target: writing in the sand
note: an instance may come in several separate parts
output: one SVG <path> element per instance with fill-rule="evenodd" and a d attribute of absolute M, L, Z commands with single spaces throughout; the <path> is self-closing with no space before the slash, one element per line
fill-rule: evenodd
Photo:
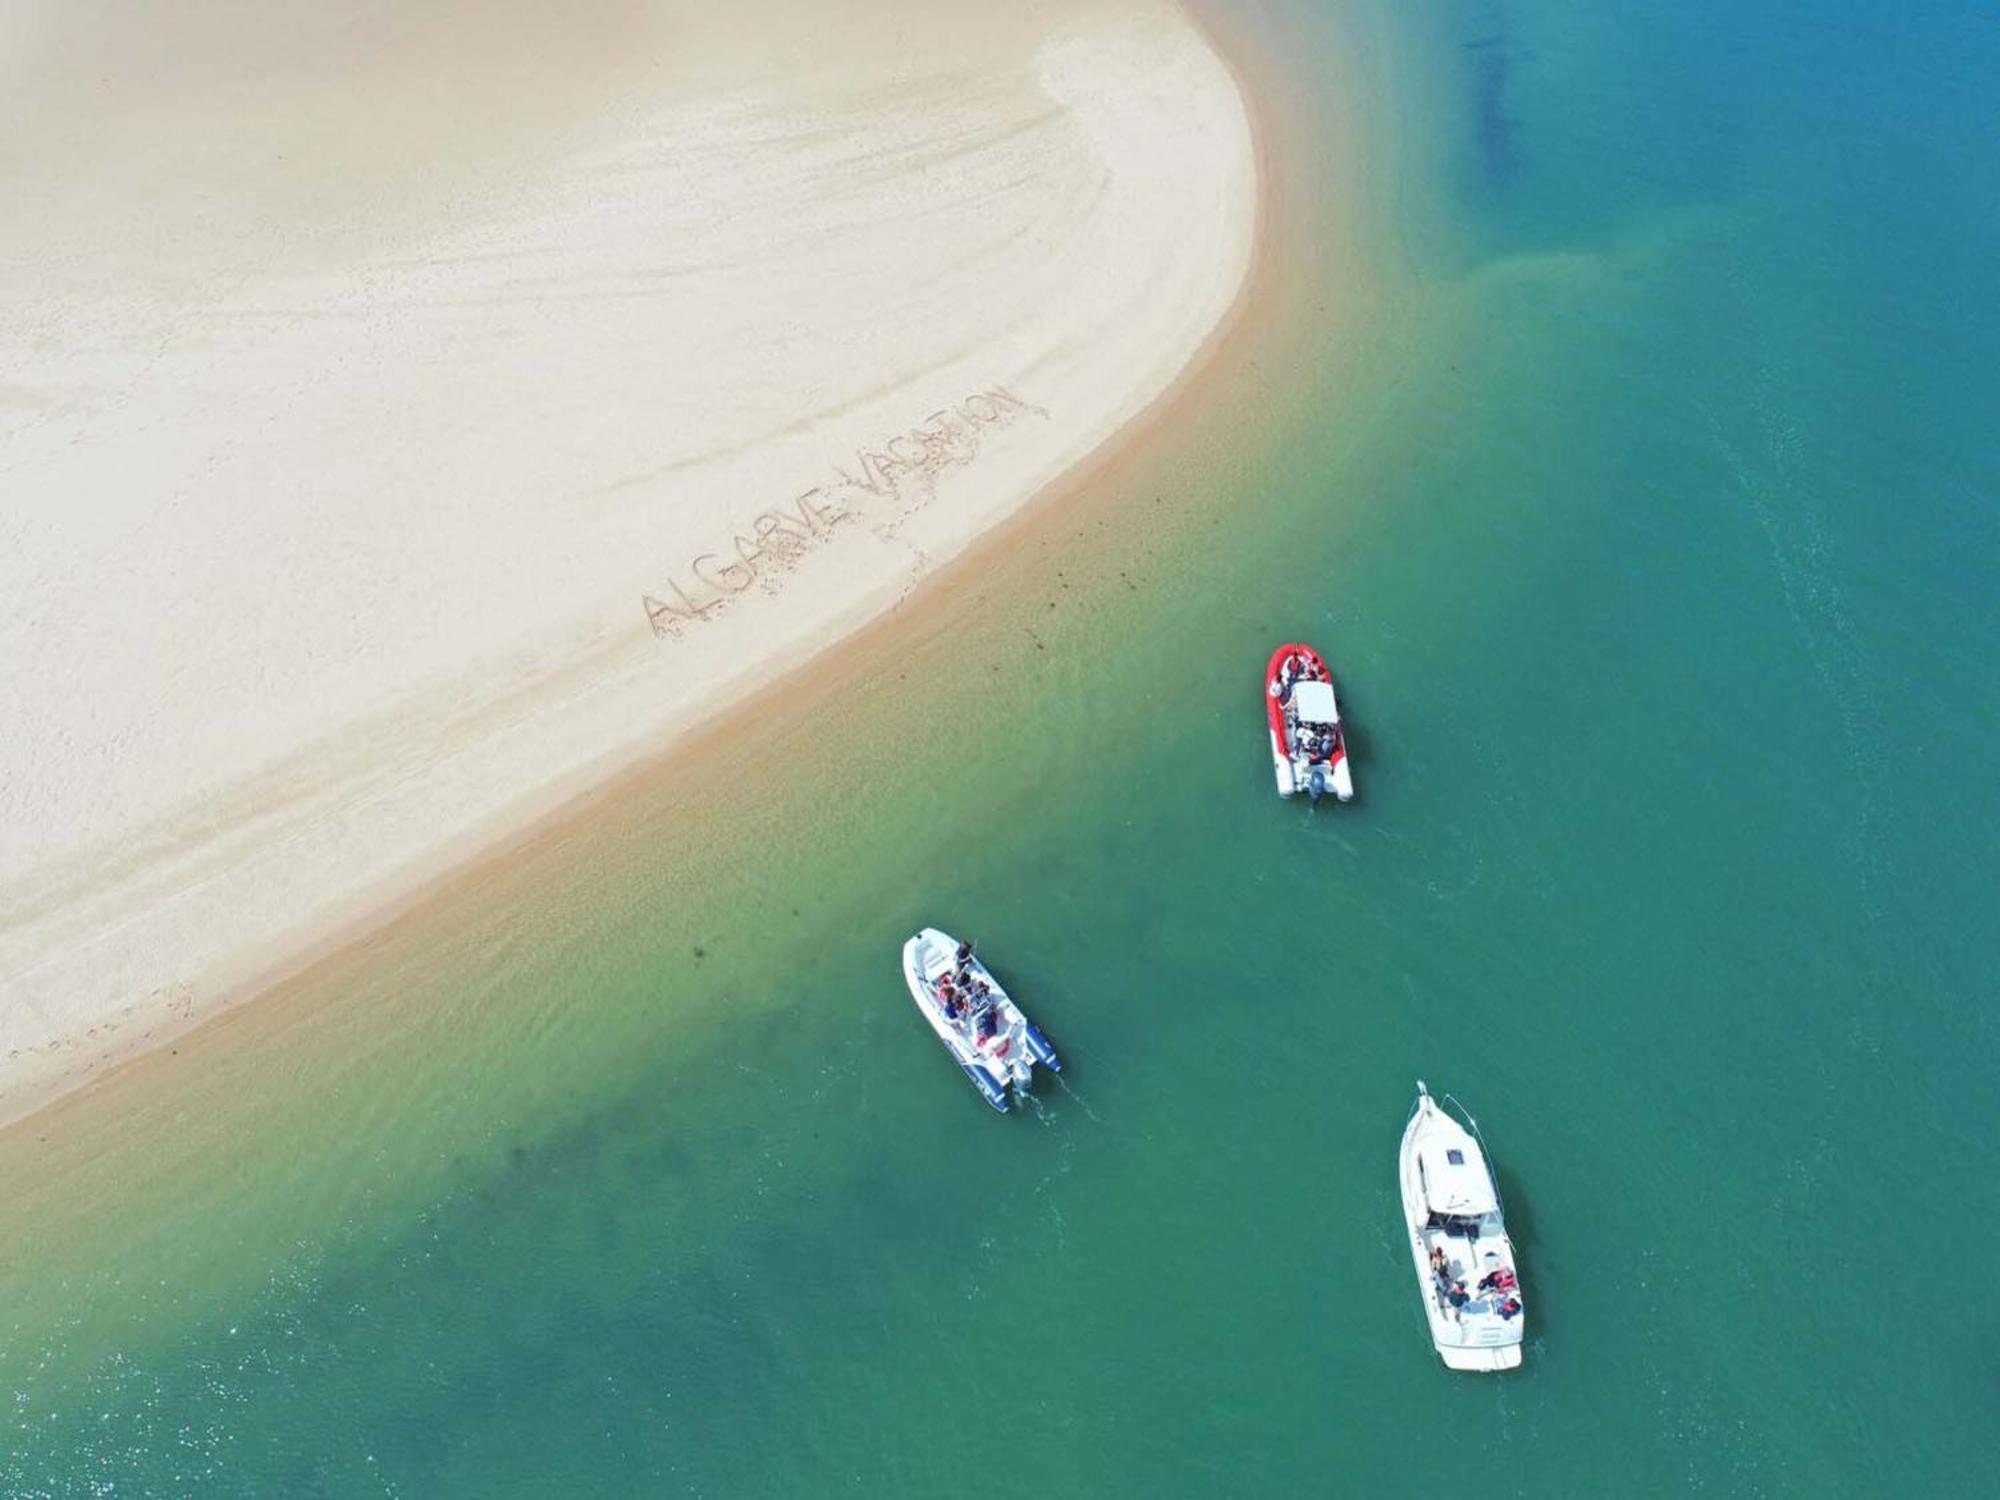
<path fill-rule="evenodd" d="M 835 465 L 830 476 L 788 500 L 766 507 L 740 526 L 728 543 L 696 555 L 665 580 L 664 597 L 641 596 L 647 621 L 655 637 L 678 638 L 685 627 L 702 622 L 756 586 L 774 593 L 783 575 L 835 535 L 842 524 L 859 519 L 886 504 L 906 502 L 946 470 L 969 464 L 979 453 L 985 433 L 1031 415 L 1047 418 L 1048 412 L 1001 387 L 991 387 L 935 412 L 874 448 L 857 449 L 852 466 Z"/>

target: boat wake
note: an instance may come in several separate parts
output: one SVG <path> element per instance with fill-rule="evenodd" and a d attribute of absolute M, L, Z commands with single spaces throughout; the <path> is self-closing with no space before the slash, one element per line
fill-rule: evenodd
<path fill-rule="evenodd" d="M 1055 1074 L 1055 1081 L 1059 1089 L 1075 1101 L 1085 1116 L 1094 1123 L 1101 1124 L 1106 1123 L 1091 1107 L 1086 1099 L 1069 1083 L 1063 1074 Z"/>

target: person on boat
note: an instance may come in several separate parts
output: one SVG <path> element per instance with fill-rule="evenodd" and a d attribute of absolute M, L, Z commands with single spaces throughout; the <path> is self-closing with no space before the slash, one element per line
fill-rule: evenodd
<path fill-rule="evenodd" d="M 1522 1305 L 1518 1298 L 1510 1295 L 1501 1302 L 1497 1309 L 1498 1315 L 1504 1320 L 1509 1320 L 1519 1315 L 1522 1309 Z"/>
<path fill-rule="evenodd" d="M 1430 1264 L 1433 1274 L 1441 1280 L 1448 1278 L 1448 1262 L 1445 1252 L 1441 1246 L 1433 1246 L 1430 1257 Z"/>
<path fill-rule="evenodd" d="M 962 970 L 972 957 L 974 952 L 974 944 L 969 940 L 959 942 L 955 956 L 958 965 Z"/>
<path fill-rule="evenodd" d="M 1510 1291 L 1517 1285 L 1515 1274 L 1510 1268 L 1503 1266 L 1487 1274 L 1478 1282 L 1478 1290 L 1484 1292 L 1489 1290 Z"/>

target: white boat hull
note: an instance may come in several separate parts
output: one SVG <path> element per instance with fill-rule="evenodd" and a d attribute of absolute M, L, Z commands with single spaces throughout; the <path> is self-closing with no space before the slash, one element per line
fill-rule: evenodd
<path fill-rule="evenodd" d="M 1512 1276 L 1516 1258 L 1499 1216 L 1497 1190 L 1493 1191 L 1491 1212 L 1465 1218 L 1433 1214 L 1421 1161 L 1425 1147 L 1461 1154 L 1491 1181 L 1491 1174 L 1477 1140 L 1437 1106 L 1420 1084 L 1419 1100 L 1406 1128 L 1399 1156 L 1399 1176 L 1404 1215 L 1416 1280 L 1435 1350 L 1451 1370 L 1488 1373 L 1510 1370 L 1520 1366 L 1526 1319 L 1516 1281 L 1504 1291 L 1490 1291 L 1481 1284 L 1486 1277 L 1503 1269 Z M 1440 1216 L 1452 1224 L 1477 1223 L 1481 1230 L 1470 1235 L 1436 1227 Z M 1442 1255 L 1444 1275 L 1433 1267 L 1433 1253 Z M 1450 1291 L 1455 1287 L 1466 1295 L 1455 1305 Z M 1503 1316 L 1502 1306 L 1511 1301 L 1514 1312 Z"/>
<path fill-rule="evenodd" d="M 903 964 L 907 987 L 918 1010 L 964 1074 L 993 1109 L 1007 1113 L 1015 1099 L 1030 1090 L 1036 1063 L 1060 1072 L 1061 1062 L 1053 1047 L 974 954 L 963 963 L 970 979 L 986 986 L 992 1006 L 991 1026 L 983 1026 L 975 1013 L 963 1006 L 955 1017 L 942 1002 L 938 980 L 957 966 L 958 940 L 938 929 L 926 927 L 904 945 Z"/>

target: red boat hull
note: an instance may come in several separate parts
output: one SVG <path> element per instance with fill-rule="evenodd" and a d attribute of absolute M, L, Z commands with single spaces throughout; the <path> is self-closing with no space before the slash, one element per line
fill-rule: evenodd
<path fill-rule="evenodd" d="M 1331 674 L 1321 654 L 1304 643 L 1287 643 L 1276 648 L 1267 665 L 1265 701 L 1280 794 L 1288 797 L 1300 788 L 1295 784 L 1293 751 L 1281 688 L 1289 664 L 1296 677 L 1308 677 L 1332 684 Z M 1327 778 L 1343 801 L 1351 797 L 1351 771 L 1348 766 L 1343 724 L 1334 725 L 1334 745 L 1325 760 L 1314 759 L 1308 763 L 1327 767 Z"/>

